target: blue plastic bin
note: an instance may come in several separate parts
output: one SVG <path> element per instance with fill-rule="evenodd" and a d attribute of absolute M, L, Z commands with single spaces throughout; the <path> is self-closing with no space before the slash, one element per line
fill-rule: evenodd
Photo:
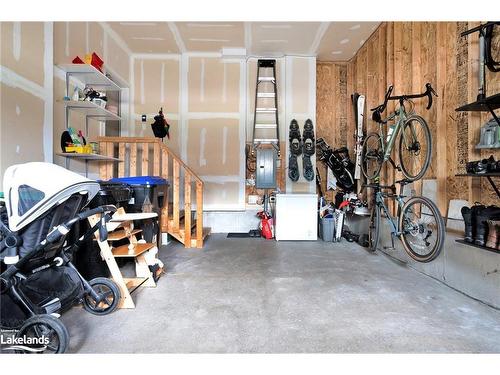
<path fill-rule="evenodd" d="M 114 183 L 124 183 L 130 185 L 133 191 L 133 199 L 129 202 L 128 211 L 131 212 L 141 212 L 144 201 L 148 197 L 153 206 L 155 211 L 159 214 L 162 206 L 163 196 L 166 196 L 166 190 L 168 187 L 168 181 L 158 176 L 137 176 L 135 177 L 128 177 L 114 178 L 108 181 Z"/>

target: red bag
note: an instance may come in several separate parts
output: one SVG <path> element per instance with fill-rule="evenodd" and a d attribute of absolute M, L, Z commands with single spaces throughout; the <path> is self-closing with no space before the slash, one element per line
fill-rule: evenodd
<path fill-rule="evenodd" d="M 274 237 L 273 225 L 273 221 L 272 217 L 266 212 L 262 211 L 257 214 L 257 215 L 261 220 L 261 234 L 264 238 L 269 239 L 275 238 Z"/>
<path fill-rule="evenodd" d="M 263 217 L 261 220 L 261 224 L 262 228 L 261 232 L 263 237 L 267 239 L 272 239 L 273 237 L 272 230 L 270 222 L 273 219 L 268 219 L 267 217 Z"/>

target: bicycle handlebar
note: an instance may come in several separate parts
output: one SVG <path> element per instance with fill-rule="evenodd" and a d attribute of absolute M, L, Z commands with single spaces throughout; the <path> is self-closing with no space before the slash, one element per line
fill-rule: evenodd
<path fill-rule="evenodd" d="M 483 32 L 484 29 L 490 26 L 495 25 L 500 25 L 500 22 L 496 21 L 491 21 L 487 22 L 471 29 L 465 31 L 460 34 L 461 37 L 477 32 Z"/>
<path fill-rule="evenodd" d="M 428 96 L 428 103 L 426 109 L 430 109 L 432 105 L 433 101 L 432 95 L 438 96 L 430 83 L 426 83 L 425 88 L 426 88 L 424 92 L 419 94 L 412 94 L 396 96 L 391 96 L 393 89 L 392 84 L 388 89 L 385 95 L 384 102 L 380 105 L 376 107 L 371 109 L 370 111 L 379 112 L 379 114 L 385 110 L 387 105 L 388 101 L 393 100 L 398 100 L 402 101 L 410 99 L 420 98 Z"/>

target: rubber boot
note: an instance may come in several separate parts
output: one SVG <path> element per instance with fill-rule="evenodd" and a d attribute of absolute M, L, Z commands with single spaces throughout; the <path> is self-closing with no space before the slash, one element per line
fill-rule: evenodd
<path fill-rule="evenodd" d="M 487 229 L 487 217 L 479 215 L 476 218 L 476 233 L 474 241 L 475 244 L 480 246 L 484 246 L 486 241 Z"/>
<path fill-rule="evenodd" d="M 461 208 L 461 213 L 462 215 L 464 220 L 465 228 L 464 240 L 467 242 L 471 243 L 473 242 L 472 223 L 472 215 L 471 210 L 469 207 L 465 206 Z"/>
<path fill-rule="evenodd" d="M 484 205 L 476 204 L 472 206 L 470 210 L 471 216 L 472 234 L 472 238 L 474 242 L 476 241 L 479 224 L 478 217 L 481 216 L 481 212 L 486 208 Z M 483 232 L 483 236 L 484 238 L 484 234 Z M 484 243 L 484 239 L 483 237 L 483 241 Z"/>

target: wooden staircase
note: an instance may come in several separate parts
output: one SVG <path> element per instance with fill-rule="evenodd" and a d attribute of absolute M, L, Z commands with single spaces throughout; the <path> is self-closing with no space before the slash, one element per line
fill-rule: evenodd
<path fill-rule="evenodd" d="M 163 204 L 160 216 L 161 233 L 167 233 L 185 245 L 186 248 L 202 248 L 204 240 L 210 233 L 210 228 L 203 227 L 203 182 L 198 175 L 189 168 L 185 163 L 157 138 L 115 137 L 98 137 L 99 152 L 103 155 L 120 159 L 118 164 L 108 161 L 101 161 L 99 173 L 102 180 L 108 180 L 115 177 L 144 176 L 159 176 L 169 181 L 169 186 L 164 192 Z"/>

